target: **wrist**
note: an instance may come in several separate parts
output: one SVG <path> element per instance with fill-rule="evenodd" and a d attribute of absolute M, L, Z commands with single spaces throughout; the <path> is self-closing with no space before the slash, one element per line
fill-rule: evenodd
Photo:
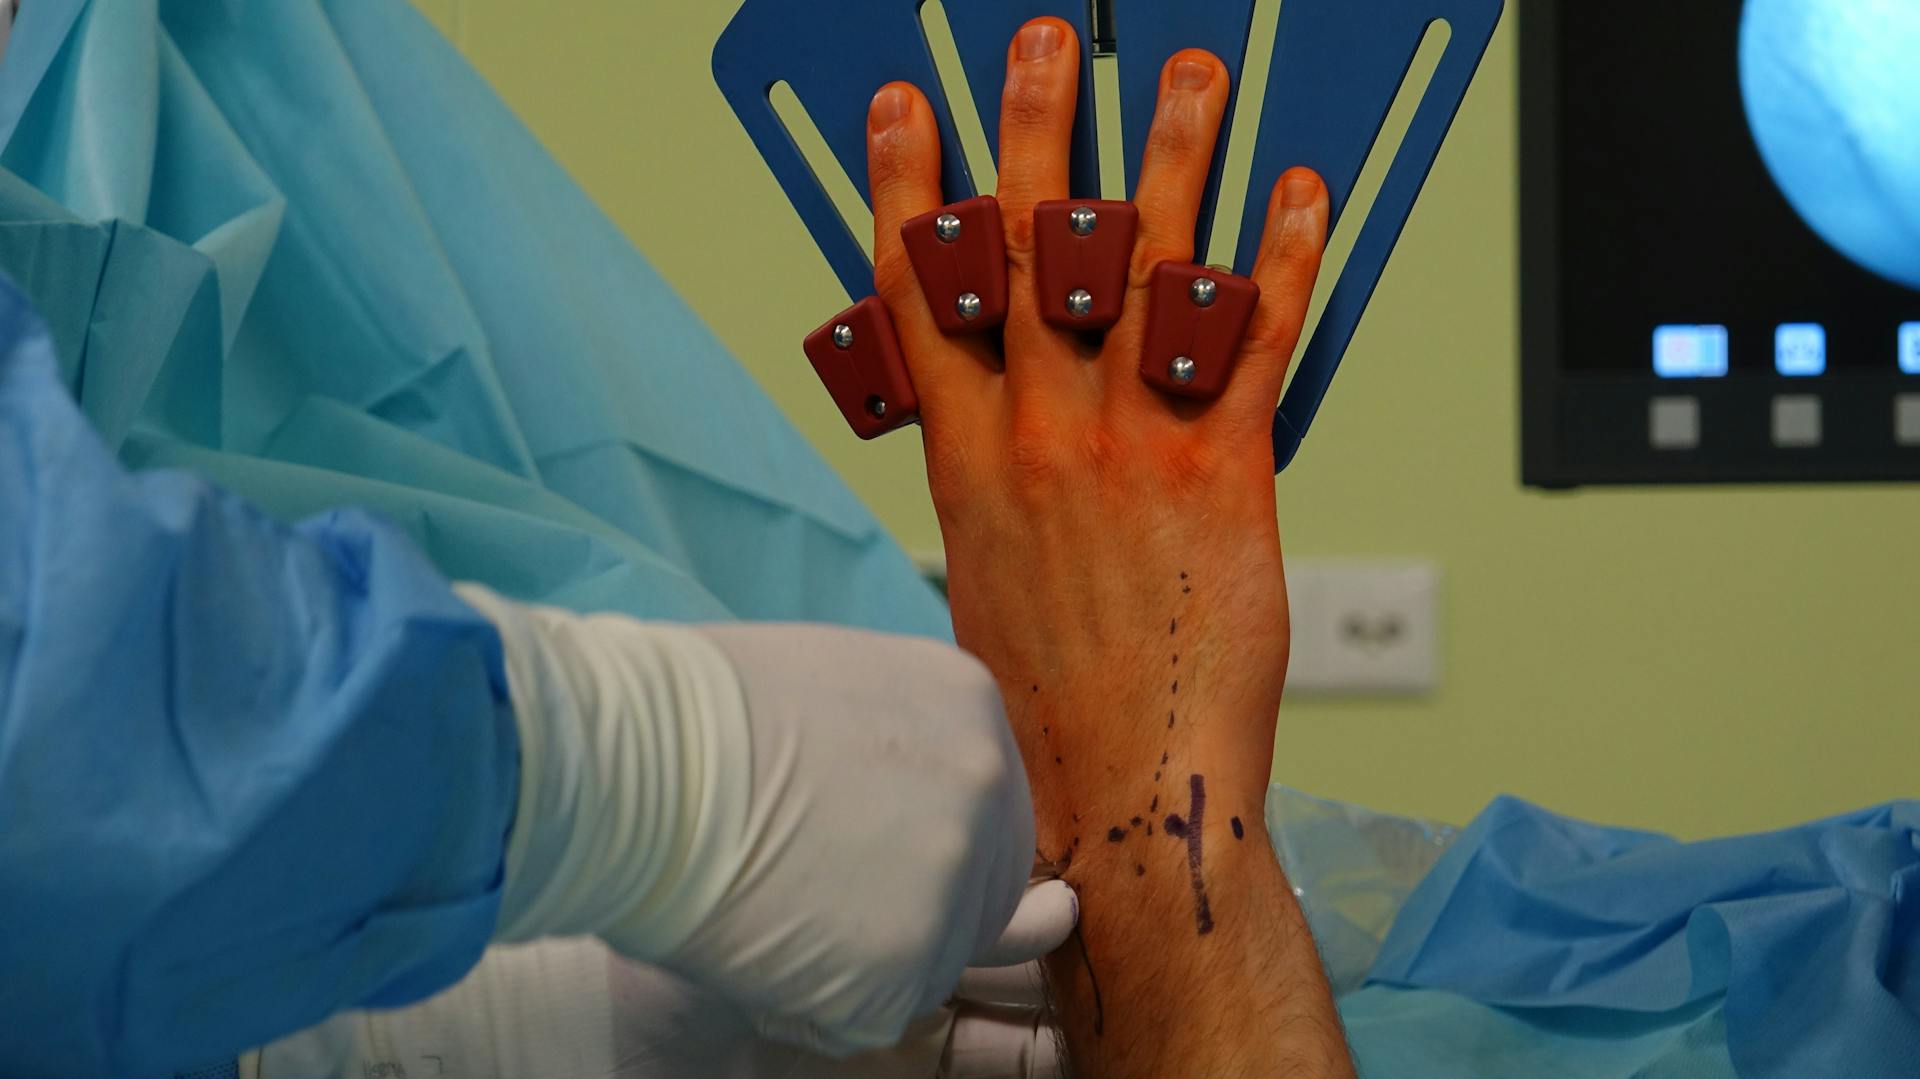
<path fill-rule="evenodd" d="M 1238 821 L 1238 838 L 1263 835 L 1262 816 L 1271 773 L 1277 707 L 1231 711 L 1206 705 L 1156 714 L 1150 723 L 1131 725 L 1115 717 L 1125 714 L 1099 703 L 1062 710 L 1033 704 L 1015 725 L 1021 734 L 1034 801 L 1039 850 L 1050 859 L 1100 864 L 1134 838 L 1166 838 L 1170 815 L 1175 830 L 1190 818 L 1197 800 L 1203 817 L 1228 828 Z"/>

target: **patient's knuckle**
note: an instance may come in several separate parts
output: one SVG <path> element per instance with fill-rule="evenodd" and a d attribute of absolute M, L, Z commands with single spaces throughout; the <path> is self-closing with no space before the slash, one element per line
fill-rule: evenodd
<path fill-rule="evenodd" d="M 1142 291 L 1150 286 L 1155 268 L 1165 262 L 1186 263 L 1193 261 L 1192 237 L 1187 237 L 1185 243 L 1158 230 L 1145 231 L 1136 246 L 1129 270 L 1129 287 Z"/>
<path fill-rule="evenodd" d="M 1180 163 L 1198 153 L 1201 134 L 1199 129 L 1200 119 L 1180 114 L 1164 114 L 1152 125 L 1148 140 L 1148 154 L 1166 162 Z"/>
<path fill-rule="evenodd" d="M 876 257 L 874 267 L 876 289 L 891 305 L 912 294 L 919 286 L 909 258 L 904 248 L 895 245 L 883 247 Z"/>
<path fill-rule="evenodd" d="M 1010 265 L 1017 269 L 1025 269 L 1031 262 L 1037 247 L 1036 230 L 1032 212 L 1012 209 L 1011 204 L 1015 199 L 1003 199 L 1003 208 L 1006 212 L 1004 224 L 1006 254 Z"/>
<path fill-rule="evenodd" d="M 1055 111 L 1054 96 L 1048 86 L 1036 80 L 1022 78 L 1016 75 L 1007 84 L 1002 101 L 1002 127 L 1017 129 L 1037 127 L 1050 123 Z"/>
<path fill-rule="evenodd" d="M 1157 447 L 1151 456 L 1160 474 L 1160 483 L 1178 498 L 1203 494 L 1217 485 L 1223 468 L 1224 456 L 1221 446 L 1213 439 L 1184 436 L 1167 440 L 1163 445 Z"/>
<path fill-rule="evenodd" d="M 1283 364 L 1290 362 L 1298 343 L 1301 330 L 1300 320 L 1275 312 L 1263 311 L 1256 319 L 1243 346 L 1243 360 L 1255 362 L 1276 362 Z"/>
<path fill-rule="evenodd" d="M 912 137 L 888 137 L 869 140 L 868 163 L 870 177 L 876 189 L 882 189 L 892 184 L 902 182 L 925 168 L 927 160 L 927 149 L 920 139 Z"/>
<path fill-rule="evenodd" d="M 1097 424 L 1088 429 L 1081 440 L 1079 450 L 1090 473 L 1102 484 L 1110 484 L 1137 466 L 1137 457 L 1128 440 L 1113 425 Z"/>
<path fill-rule="evenodd" d="M 1317 283 L 1322 257 L 1320 252 L 1302 244 L 1285 245 L 1278 251 L 1275 272 L 1271 275 L 1277 290 L 1294 295 L 1311 295 Z"/>
<path fill-rule="evenodd" d="M 1044 410 L 1036 408 L 1016 409 L 1011 423 L 1008 437 L 1007 456 L 1012 480 L 1017 491 L 1048 493 L 1061 476 L 1065 463 L 1061 451 L 1057 421 Z"/>

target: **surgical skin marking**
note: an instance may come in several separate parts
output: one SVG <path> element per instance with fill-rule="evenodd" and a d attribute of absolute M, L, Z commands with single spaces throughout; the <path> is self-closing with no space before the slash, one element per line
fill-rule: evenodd
<path fill-rule="evenodd" d="M 1088 950 L 1079 926 L 1076 924 L 1074 931 L 1074 938 L 1080 945 L 1083 960 L 1094 999 L 1095 1013 L 1093 1028 L 1095 1036 L 1104 1036 L 1104 1008 L 1097 980 Z"/>
<path fill-rule="evenodd" d="M 1244 840 L 1244 829 L 1240 819 L 1236 816 L 1231 818 L 1230 822 L 1232 831 L 1236 840 Z"/>
<path fill-rule="evenodd" d="M 1190 812 L 1187 820 L 1182 822 L 1177 815 L 1169 815 L 1166 820 L 1166 830 L 1169 834 L 1186 838 L 1191 883 L 1195 894 L 1195 915 L 1198 936 L 1212 932 L 1213 922 L 1202 870 L 1203 856 L 1203 828 L 1206 799 L 1204 777 L 1194 773 L 1190 778 Z"/>

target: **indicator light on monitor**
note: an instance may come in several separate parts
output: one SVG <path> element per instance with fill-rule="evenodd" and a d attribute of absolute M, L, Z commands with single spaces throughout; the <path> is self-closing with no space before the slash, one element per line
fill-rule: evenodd
<path fill-rule="evenodd" d="M 1900 370 L 1907 374 L 1920 375 L 1920 322 L 1909 322 L 1900 327 L 1898 339 L 1898 358 Z"/>
<path fill-rule="evenodd" d="M 1653 335 L 1653 364 L 1656 375 L 1663 378 L 1701 378 L 1724 377 L 1728 372 L 1729 338 L 1728 328 L 1720 325 L 1664 325 L 1656 328 Z"/>
<path fill-rule="evenodd" d="M 1820 324 L 1800 323 L 1778 325 L 1775 336 L 1776 370 L 1782 376 L 1798 377 L 1822 375 L 1826 369 L 1826 332 Z"/>

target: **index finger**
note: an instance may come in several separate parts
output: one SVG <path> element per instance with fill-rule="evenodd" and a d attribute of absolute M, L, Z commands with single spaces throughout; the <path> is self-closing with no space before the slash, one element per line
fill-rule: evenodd
<path fill-rule="evenodd" d="M 941 185 L 941 147 L 935 115 L 926 97 L 913 85 L 898 81 L 881 88 L 870 106 L 868 121 L 869 170 L 875 233 L 875 287 L 891 313 L 922 408 L 922 416 L 953 410 L 992 375 L 995 359 L 988 345 L 976 338 L 950 339 L 940 332 L 911 263 L 901 231 L 903 224 L 944 204 Z"/>

